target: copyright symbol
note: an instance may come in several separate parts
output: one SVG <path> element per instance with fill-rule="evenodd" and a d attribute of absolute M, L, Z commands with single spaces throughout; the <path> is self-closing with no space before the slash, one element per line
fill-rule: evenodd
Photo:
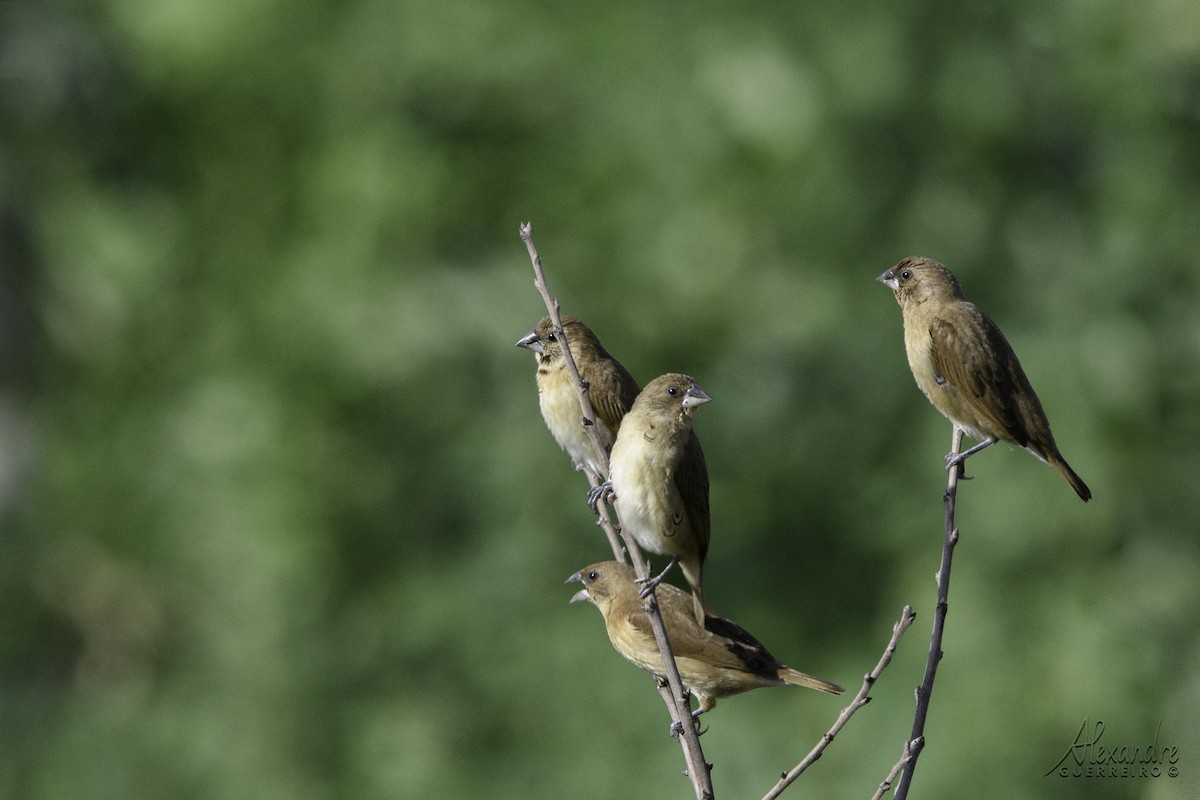
<path fill-rule="evenodd" d="M 1168 768 L 1168 776 L 1172 778 L 1177 777 L 1179 773 L 1179 768 L 1176 766 L 1172 766 Z"/>

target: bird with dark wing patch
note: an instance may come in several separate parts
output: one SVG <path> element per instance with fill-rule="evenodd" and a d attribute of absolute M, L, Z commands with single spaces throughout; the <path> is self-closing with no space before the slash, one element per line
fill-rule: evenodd
<path fill-rule="evenodd" d="M 682 683 L 698 699 L 698 708 L 692 713 L 694 718 L 712 709 L 720 699 L 763 687 L 788 685 L 808 687 L 832 694 L 841 694 L 844 690 L 840 687 L 783 665 L 756 639 L 734 622 L 714 615 L 707 616 L 703 625 L 696 623 L 689 594 L 675 586 L 664 584 L 657 588 L 656 597 Z M 663 663 L 632 566 L 608 560 L 585 567 L 568 578 L 568 582 L 581 582 L 584 588 L 572 597 L 571 602 L 590 601 L 601 611 L 611 644 L 631 663 L 658 676 L 664 675 Z"/>

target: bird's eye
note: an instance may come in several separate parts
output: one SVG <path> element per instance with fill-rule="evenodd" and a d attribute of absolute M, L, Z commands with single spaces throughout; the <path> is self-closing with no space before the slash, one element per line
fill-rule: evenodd
<path fill-rule="evenodd" d="M 547 337 L 548 341 L 552 341 L 550 342 L 556 341 L 556 337 L 554 333 L 552 332 L 550 333 L 549 333 Z"/>
<path fill-rule="evenodd" d="M 671 386 L 666 389 L 669 396 L 674 396 L 678 394 L 679 390 L 676 386 Z"/>
<path fill-rule="evenodd" d="M 908 269 L 904 269 L 900 274 L 901 280 L 907 281 L 907 280 L 911 279 L 912 275 L 912 271 Z"/>
<path fill-rule="evenodd" d="M 594 570 L 588 572 L 587 579 L 590 582 L 594 581 L 599 578 L 599 573 Z"/>

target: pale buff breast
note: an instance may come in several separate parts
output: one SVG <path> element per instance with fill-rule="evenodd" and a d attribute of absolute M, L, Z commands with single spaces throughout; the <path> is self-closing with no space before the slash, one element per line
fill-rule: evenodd
<path fill-rule="evenodd" d="M 968 435 L 977 440 L 990 438 L 981 432 L 986 427 L 961 391 L 942 377 L 936 369 L 932 357 L 931 342 L 928 329 L 922 326 L 910 325 L 906 314 L 904 330 L 905 347 L 909 364 L 917 384 L 937 410 L 965 431 Z"/>
<path fill-rule="evenodd" d="M 680 525 L 686 524 L 682 501 L 674 485 L 675 460 L 669 463 L 662 455 L 663 448 L 651 446 L 652 437 L 666 435 L 663 431 L 651 431 L 627 415 L 622 425 L 622 434 L 613 448 L 610 463 L 610 478 L 616 498 L 615 504 L 622 527 L 628 530 L 642 548 L 660 555 L 686 555 L 684 548 L 672 546 L 682 538 L 677 535 Z"/>
<path fill-rule="evenodd" d="M 610 625 L 606 615 L 606 630 L 615 649 L 629 662 L 640 668 L 660 675 L 664 673 L 663 664 L 657 643 L 653 636 L 643 634 L 640 629 L 633 625 L 619 626 Z"/>
<path fill-rule="evenodd" d="M 552 435 L 568 454 L 574 464 L 588 463 L 595 472 L 601 473 L 589 432 L 581 425 L 582 415 L 577 396 L 566 369 L 557 369 L 540 375 L 539 405 L 545 422 Z M 613 433 L 601 423 L 597 428 L 600 434 L 600 438 L 605 447 L 612 446 Z"/>

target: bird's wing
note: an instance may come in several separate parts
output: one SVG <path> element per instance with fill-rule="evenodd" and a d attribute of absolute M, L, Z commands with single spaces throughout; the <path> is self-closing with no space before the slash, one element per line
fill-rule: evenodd
<path fill-rule="evenodd" d="M 1002 431 L 1023 447 L 1028 439 L 1016 400 L 1024 378 L 1012 349 L 997 326 L 979 310 L 971 307 L 971 314 L 959 324 L 942 318 L 935 319 L 930 326 L 931 354 L 936 372 L 959 392 L 977 414 L 991 423 L 997 429 Z"/>
<path fill-rule="evenodd" d="M 717 666 L 776 678 L 781 665 L 761 643 L 738 625 L 727 619 L 710 616 L 706 618 L 706 629 L 702 632 L 694 632 L 693 641 L 684 643 L 680 651 L 686 655 L 703 654 L 704 660 Z M 677 646 L 672 638 L 673 648 Z"/>
<path fill-rule="evenodd" d="M 698 438 L 693 430 L 689 435 L 683 456 L 675 475 L 675 485 L 684 506 L 683 510 L 689 521 L 697 541 L 699 558 L 703 561 L 707 552 L 710 537 L 709 482 L 704 454 Z"/>
<path fill-rule="evenodd" d="M 690 595 L 677 587 L 666 583 L 660 583 L 655 589 L 655 594 L 674 653 L 679 656 L 681 646 L 685 652 L 693 652 L 702 646 L 697 626 L 693 623 L 693 611 Z M 657 650 L 657 644 L 648 612 L 644 610 L 642 602 L 638 600 L 627 613 L 625 618 L 631 631 L 637 636 L 644 646 Z"/>
<path fill-rule="evenodd" d="M 706 617 L 704 629 L 694 623 L 691 597 L 688 593 L 672 585 L 663 583 L 656 588 L 656 595 L 675 657 L 681 662 L 691 661 L 703 664 L 707 671 L 713 669 L 757 675 L 769 681 L 779 682 L 782 665 L 757 639 L 731 620 L 713 615 Z M 637 639 L 637 652 L 657 650 L 649 617 L 639 603 L 625 615 L 628 634 Z M 656 663 L 648 667 L 653 671 L 660 668 Z"/>
<path fill-rule="evenodd" d="M 657 587 L 656 594 L 667 628 L 673 652 L 676 657 L 695 659 L 715 667 L 776 677 L 780 666 L 778 662 L 759 641 L 731 620 L 713 615 L 706 617 L 704 629 L 695 624 L 691 597 L 688 593 L 674 586 L 664 583 Z M 653 640 L 653 633 L 648 614 L 639 608 L 628 615 L 628 621 L 640 636 Z"/>
<path fill-rule="evenodd" d="M 612 370 L 602 370 L 600 376 L 587 378 L 592 386 L 589 395 L 599 420 L 615 434 L 619 429 L 622 419 L 632 406 L 639 393 L 639 387 L 631 375 L 620 363 L 612 359 Z"/>
<path fill-rule="evenodd" d="M 764 645 L 747 631 L 732 621 L 714 614 L 708 614 L 705 620 L 705 628 L 716 636 L 740 644 L 749 650 L 755 650 L 764 654 L 773 661 L 775 659 L 769 653 Z"/>

